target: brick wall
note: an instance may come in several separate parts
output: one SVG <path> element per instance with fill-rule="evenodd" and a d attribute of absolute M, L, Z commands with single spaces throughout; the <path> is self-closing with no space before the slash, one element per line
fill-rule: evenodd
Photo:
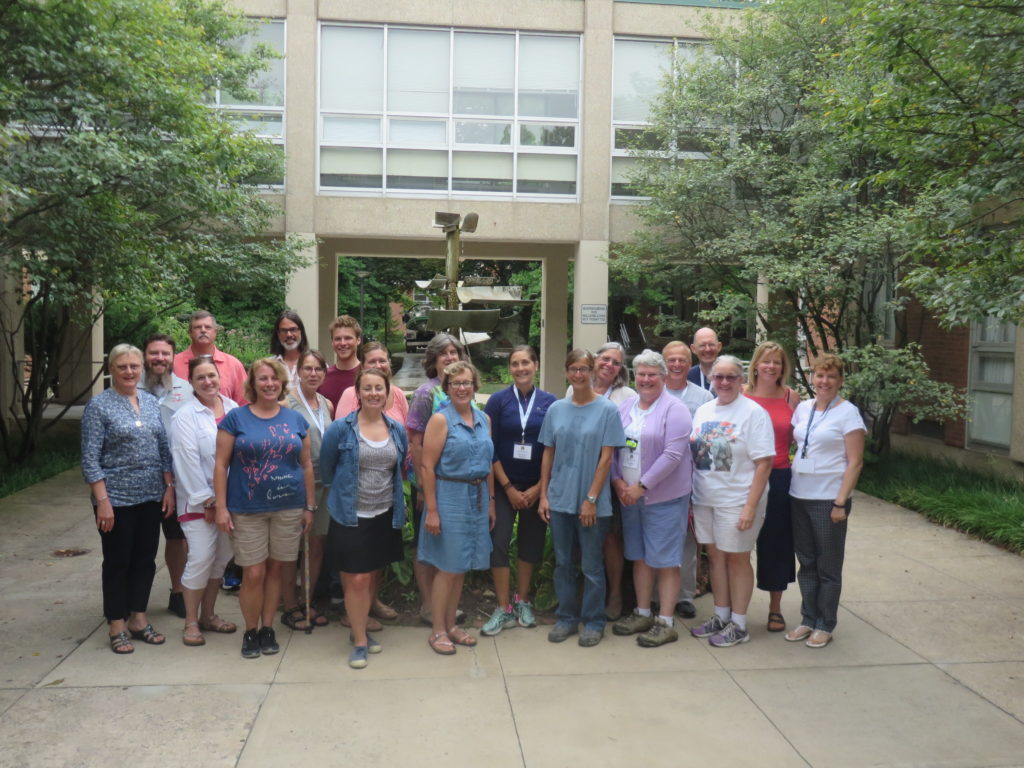
<path fill-rule="evenodd" d="M 908 305 L 905 316 L 908 339 L 921 342 L 925 359 L 931 370 L 934 379 L 951 384 L 960 389 L 966 389 L 968 382 L 968 374 L 970 351 L 970 327 L 943 329 L 933 317 L 915 301 Z M 947 422 L 942 428 L 943 440 L 948 445 L 963 448 L 966 441 L 966 423 L 962 421 Z M 907 418 L 899 418 L 895 425 L 896 431 L 907 435 L 913 426 Z"/>

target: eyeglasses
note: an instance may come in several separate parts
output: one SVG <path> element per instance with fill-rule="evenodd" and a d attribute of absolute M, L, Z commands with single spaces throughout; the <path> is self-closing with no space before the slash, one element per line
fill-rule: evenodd
<path fill-rule="evenodd" d="M 471 389 L 474 387 L 474 383 L 471 381 L 451 381 L 448 385 L 450 389 Z"/>
<path fill-rule="evenodd" d="M 589 367 L 571 367 L 567 369 L 567 373 L 571 375 L 588 374 L 593 370 Z"/>
<path fill-rule="evenodd" d="M 737 374 L 729 374 L 725 375 L 721 374 L 712 374 L 710 378 L 717 383 L 721 383 L 725 382 L 732 383 L 736 381 L 742 377 Z"/>
<path fill-rule="evenodd" d="M 299 328 L 295 327 L 293 328 L 278 328 L 278 335 L 298 335 L 301 333 Z"/>
<path fill-rule="evenodd" d="M 322 373 L 326 370 L 322 367 L 318 366 L 304 366 L 299 370 L 303 373 L 309 374 Z"/>

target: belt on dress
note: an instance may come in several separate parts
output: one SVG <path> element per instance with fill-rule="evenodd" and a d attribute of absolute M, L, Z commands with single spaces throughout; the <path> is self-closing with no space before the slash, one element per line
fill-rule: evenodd
<path fill-rule="evenodd" d="M 474 478 L 459 478 L 440 475 L 437 475 L 437 478 L 443 480 L 477 486 L 486 481 L 487 476 L 485 476 Z"/>

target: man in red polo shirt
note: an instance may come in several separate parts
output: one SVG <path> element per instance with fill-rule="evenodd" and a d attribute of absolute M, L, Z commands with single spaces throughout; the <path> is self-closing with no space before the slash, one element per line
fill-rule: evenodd
<path fill-rule="evenodd" d="M 210 355 L 217 367 L 220 379 L 220 392 L 240 405 L 249 403 L 244 395 L 244 386 L 247 375 L 245 367 L 237 358 L 218 349 L 215 345 L 217 331 L 215 317 L 209 312 L 202 309 L 193 313 L 190 318 L 189 334 L 192 341 L 191 345 L 174 357 L 174 374 L 188 381 L 188 371 L 189 361 L 198 355 Z"/>
<path fill-rule="evenodd" d="M 323 383 L 318 391 L 336 407 L 345 389 L 353 386 L 360 369 L 360 363 L 357 353 L 361 340 L 361 327 L 356 319 L 346 314 L 336 318 L 329 326 L 333 348 L 336 356 L 336 363 L 328 368 Z"/>

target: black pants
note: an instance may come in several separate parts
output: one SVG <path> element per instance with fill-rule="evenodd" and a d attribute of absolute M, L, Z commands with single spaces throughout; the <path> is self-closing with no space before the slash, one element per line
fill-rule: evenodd
<path fill-rule="evenodd" d="M 765 519 L 757 540 L 757 588 L 764 591 L 786 591 L 787 585 L 796 579 L 792 521 L 789 492 L 791 477 L 791 469 L 772 469 L 770 476 Z"/>
<path fill-rule="evenodd" d="M 100 532 L 103 556 L 102 571 L 103 611 L 108 622 L 119 619 L 126 620 L 130 613 L 146 611 L 156 569 L 155 559 L 158 550 L 162 516 L 161 503 L 157 501 L 122 507 L 114 507 L 114 525 L 109 532 Z"/>

